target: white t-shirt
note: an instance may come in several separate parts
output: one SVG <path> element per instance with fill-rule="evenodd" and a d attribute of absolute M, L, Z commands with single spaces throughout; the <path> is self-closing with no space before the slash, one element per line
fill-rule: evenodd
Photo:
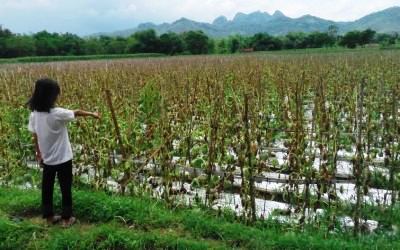
<path fill-rule="evenodd" d="M 39 148 L 44 164 L 49 165 L 57 165 L 72 160 L 73 156 L 72 150 L 66 125 L 70 121 L 75 119 L 74 111 L 61 108 L 51 108 L 50 113 L 46 112 L 39 112 L 35 111 L 30 113 L 28 128 L 29 131 L 37 134 Z"/>

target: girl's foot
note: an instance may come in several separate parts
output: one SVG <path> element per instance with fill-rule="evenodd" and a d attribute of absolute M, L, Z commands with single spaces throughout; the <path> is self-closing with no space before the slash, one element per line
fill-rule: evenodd
<path fill-rule="evenodd" d="M 53 225 L 59 223 L 61 220 L 61 216 L 55 215 L 56 216 L 51 216 L 46 219 L 48 224 L 51 225 Z"/>
<path fill-rule="evenodd" d="M 71 226 L 76 222 L 76 218 L 75 217 L 71 217 L 68 219 L 63 219 L 62 226 L 63 228 L 67 228 Z"/>

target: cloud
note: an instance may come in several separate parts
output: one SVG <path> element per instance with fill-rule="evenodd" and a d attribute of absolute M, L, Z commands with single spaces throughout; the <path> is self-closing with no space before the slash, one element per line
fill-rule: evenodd
<path fill-rule="evenodd" d="M 55 1 L 47 0 L 29 0 L 31 1 L 23 0 L 3 0 L 1 1 L 0 2 L 2 7 L 0 10 L 19 10 L 30 9 L 34 7 L 48 7 Z"/>
<path fill-rule="evenodd" d="M 220 15 L 224 15 L 231 19 L 238 12 L 248 13 L 259 10 L 272 13 L 276 10 L 281 10 L 288 16 L 297 17 L 307 14 L 338 21 L 345 21 L 354 20 L 372 12 L 381 10 L 388 7 L 400 5 L 400 0 L 269 0 L 149 0 L 143 1 L 135 0 L 6 0 L 0 0 L 0 23 L 16 32 L 24 33 L 35 32 L 45 29 L 54 32 L 70 32 L 82 35 L 98 32 L 120 30 L 134 27 L 141 22 L 153 22 L 158 23 L 174 21 L 182 17 L 186 17 L 198 21 L 210 22 Z"/>

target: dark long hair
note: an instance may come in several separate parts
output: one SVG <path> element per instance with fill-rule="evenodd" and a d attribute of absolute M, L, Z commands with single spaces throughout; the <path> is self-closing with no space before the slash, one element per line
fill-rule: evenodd
<path fill-rule="evenodd" d="M 54 107 L 55 103 L 60 92 L 60 87 L 56 81 L 48 78 L 44 78 L 36 81 L 34 91 L 32 96 L 27 103 L 31 111 L 46 112 L 50 112 L 50 109 Z"/>

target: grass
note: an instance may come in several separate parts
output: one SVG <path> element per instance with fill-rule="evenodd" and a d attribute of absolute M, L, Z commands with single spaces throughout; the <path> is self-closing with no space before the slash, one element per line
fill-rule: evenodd
<path fill-rule="evenodd" d="M 29 57 L 9 58 L 0 58 L 0 64 L 30 63 L 45 62 L 70 61 L 102 60 L 122 59 L 137 58 L 144 58 L 159 57 L 166 56 L 165 54 L 157 53 L 139 53 L 135 54 L 115 54 L 93 55 L 71 56 L 35 56 Z M 354 49 L 350 49 L 342 47 L 317 48 L 301 49 L 290 49 L 274 51 L 270 51 L 254 52 L 250 54 L 269 55 L 288 55 L 319 54 L 342 53 L 370 52 L 374 52 L 385 50 L 385 51 L 396 50 L 400 48 L 398 44 L 396 46 L 384 48 L 376 47 L 369 47 L 365 48 L 359 47 Z M 246 53 L 239 53 L 235 54 L 223 54 L 229 56 L 242 55 L 246 55 Z M 216 54 L 211 55 L 214 56 L 220 56 L 222 55 Z M 179 56 L 185 56 L 184 54 Z M 194 56 L 192 55 L 186 55 L 189 56 Z"/>
<path fill-rule="evenodd" d="M 230 249 L 234 248 L 247 249 L 394 249 L 400 249 L 399 235 L 389 236 L 381 234 L 364 235 L 354 239 L 350 233 L 344 232 L 327 233 L 323 226 L 319 229 L 312 226 L 303 230 L 298 229 L 294 226 L 279 224 L 270 220 L 251 226 L 239 222 L 230 214 L 223 213 L 219 215 L 215 212 L 202 209 L 176 208 L 170 209 L 162 202 L 145 197 L 124 197 L 86 190 L 75 190 L 74 195 L 74 212 L 80 222 L 76 225 L 69 229 L 63 230 L 57 227 L 46 227 L 41 223 L 40 214 L 40 192 L 36 190 L 20 190 L 12 188 L 0 188 L 0 249 L 153 249 Z M 56 205 L 60 203 L 60 196 L 55 196 Z"/>
<path fill-rule="evenodd" d="M 24 57 L 5 59 L 0 59 L 0 64 L 24 63 L 46 62 L 69 61 L 92 60 L 98 60 L 117 59 L 140 58 L 154 57 L 158 57 L 165 56 L 164 54 L 156 53 L 138 53 L 136 54 L 116 54 L 94 55 L 72 56 L 42 56 Z"/>
<path fill-rule="evenodd" d="M 86 224 L 80 224 L 66 230 L 55 227 L 48 227 L 36 220 L 28 219 L 24 221 L 18 222 L 8 219 L 0 218 L 0 249 L 210 249 L 208 248 L 223 249 L 227 248 L 221 244 L 204 241 L 198 241 L 195 239 L 178 235 L 174 232 L 148 231 L 127 228 L 115 223 L 84 225 Z"/>
<path fill-rule="evenodd" d="M 295 55 L 316 54 L 325 54 L 346 53 L 359 53 L 378 52 L 394 50 L 398 50 L 398 47 L 380 48 L 379 46 L 377 47 L 359 47 L 352 49 L 347 48 L 343 47 L 334 47 L 318 48 L 296 49 L 291 49 L 274 51 L 258 52 L 255 53 L 259 53 L 267 55 Z"/>

